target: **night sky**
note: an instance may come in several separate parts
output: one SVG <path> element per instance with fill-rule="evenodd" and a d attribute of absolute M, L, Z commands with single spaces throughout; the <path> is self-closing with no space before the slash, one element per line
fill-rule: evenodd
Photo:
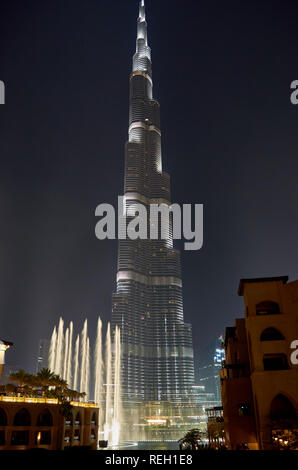
<path fill-rule="evenodd" d="M 94 235 L 96 206 L 103 202 L 114 204 L 123 192 L 124 147 L 128 124 L 128 89 L 131 59 L 135 49 L 138 0 L 0 0 L 0 78 L 6 84 L 6 104 L 0 107 L 0 218 L 0 337 L 14 342 L 14 346 L 6 355 L 7 363 L 35 371 L 39 338 L 49 337 L 61 314 L 67 322 L 74 319 L 76 331 L 82 328 L 84 318 L 88 316 L 91 339 L 99 313 L 106 323 L 111 317 L 111 294 L 115 289 L 117 253 L 117 241 L 98 241 Z M 243 299 L 237 296 L 238 279 L 246 277 L 289 275 L 291 280 L 298 279 L 298 132 L 298 107 L 290 103 L 290 83 L 298 78 L 298 4 L 296 0 L 215 0 L 211 1 L 146 0 L 150 44 L 152 51 L 155 98 L 160 101 L 163 137 L 163 167 L 172 177 L 172 201 L 182 203 L 203 203 L 205 213 L 204 248 L 196 252 L 182 252 L 185 320 L 192 323 L 197 370 L 204 357 L 204 350 L 239 316 L 243 316 Z"/>

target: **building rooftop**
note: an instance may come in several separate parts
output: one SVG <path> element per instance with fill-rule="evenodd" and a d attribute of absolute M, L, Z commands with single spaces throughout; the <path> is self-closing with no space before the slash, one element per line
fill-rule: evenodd
<path fill-rule="evenodd" d="M 38 404 L 47 404 L 58 405 L 59 403 L 58 399 L 54 398 L 34 398 L 27 397 L 5 396 L 1 396 L 0 394 L 0 403 L 3 402 L 17 403 Z M 98 404 L 86 402 L 81 402 L 71 401 L 70 404 L 75 407 L 90 408 L 98 408 Z"/>
<path fill-rule="evenodd" d="M 0 344 L 4 344 L 6 346 L 10 346 L 8 347 L 13 346 L 13 343 L 2 339 L 0 339 L 0 340 Z"/>
<path fill-rule="evenodd" d="M 288 280 L 288 276 L 282 276 L 278 277 L 270 277 L 258 278 L 240 279 L 240 281 L 238 289 L 238 295 L 242 297 L 243 293 L 244 285 L 248 283 L 257 283 L 272 282 L 276 282 L 281 281 L 285 284 Z"/>

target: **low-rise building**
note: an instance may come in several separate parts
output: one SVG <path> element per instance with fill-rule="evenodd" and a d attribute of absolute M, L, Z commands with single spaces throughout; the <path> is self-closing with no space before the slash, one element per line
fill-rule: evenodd
<path fill-rule="evenodd" d="M 245 308 L 245 318 L 236 320 L 234 327 L 226 329 L 224 346 L 226 354 L 225 364 L 220 373 L 224 423 L 226 443 L 230 449 L 238 449 L 246 446 L 251 449 L 298 448 L 298 366 L 291 363 L 291 343 L 298 338 L 298 281 L 288 283 L 288 277 L 252 279 L 244 279 L 240 281 L 238 294 L 244 298 Z"/>
<path fill-rule="evenodd" d="M 223 406 L 218 406 L 216 407 L 210 408 L 206 410 L 207 418 L 207 432 L 209 444 L 210 448 L 214 449 L 218 449 L 225 444 L 224 420 L 223 417 Z"/>
<path fill-rule="evenodd" d="M 96 450 L 98 438 L 98 407 L 94 404 L 79 402 L 73 402 L 64 404 L 59 404 L 57 399 L 16 397 L 0 396 L 0 450 L 24 450 L 36 448 L 42 448 L 50 450 L 63 450 L 77 446 L 85 446 L 90 448 Z"/>

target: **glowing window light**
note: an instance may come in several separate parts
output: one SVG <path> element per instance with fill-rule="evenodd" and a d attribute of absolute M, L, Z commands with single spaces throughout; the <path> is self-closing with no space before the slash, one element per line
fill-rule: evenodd
<path fill-rule="evenodd" d="M 166 419 L 147 419 L 147 423 L 150 424 L 164 424 L 166 423 Z"/>

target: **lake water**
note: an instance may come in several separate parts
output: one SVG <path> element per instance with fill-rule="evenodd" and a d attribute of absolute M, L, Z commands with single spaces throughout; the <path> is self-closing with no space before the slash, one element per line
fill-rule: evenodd
<path fill-rule="evenodd" d="M 120 443 L 120 445 L 116 447 L 109 448 L 106 450 L 155 450 L 153 451 L 160 450 L 179 450 L 179 444 L 175 441 L 143 441 L 141 442 L 126 442 Z"/>

